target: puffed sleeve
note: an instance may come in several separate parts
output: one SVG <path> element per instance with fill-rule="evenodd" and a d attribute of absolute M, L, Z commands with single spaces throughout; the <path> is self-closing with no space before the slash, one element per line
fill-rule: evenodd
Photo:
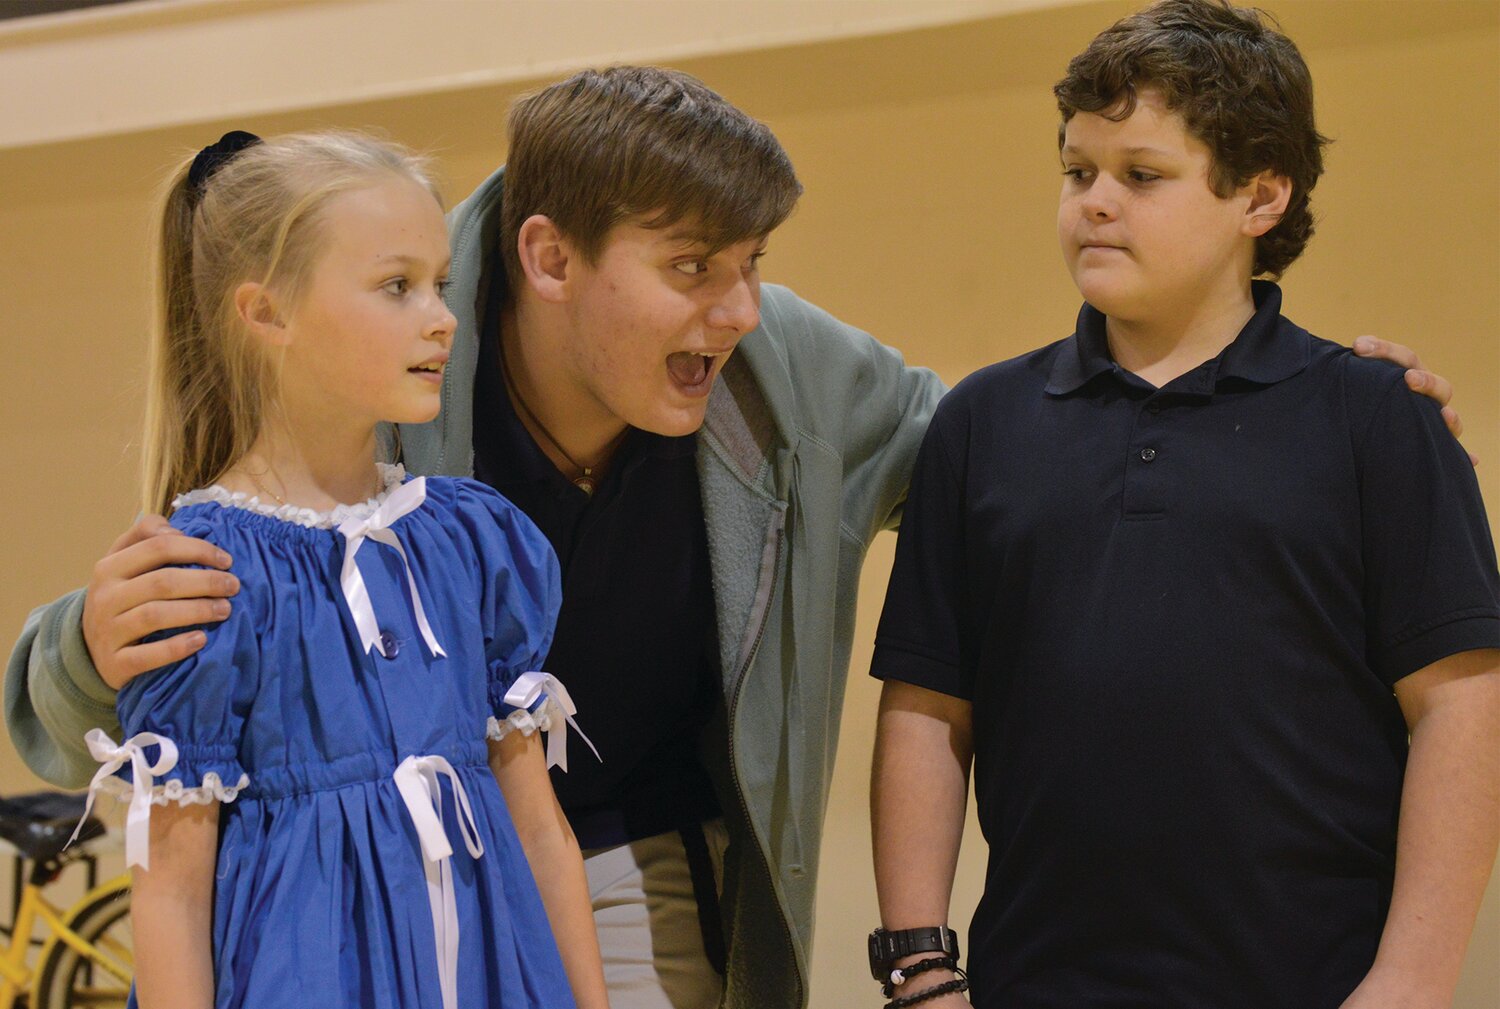
<path fill-rule="evenodd" d="M 136 677 L 121 690 L 116 701 L 123 739 L 113 740 L 101 729 L 92 729 L 85 738 L 91 753 L 101 765 L 91 785 L 89 802 L 102 790 L 129 802 L 126 833 L 126 864 L 149 868 L 147 844 L 151 805 L 231 802 L 250 782 L 239 758 L 240 741 L 258 680 L 259 650 L 250 600 L 254 587 L 253 575 L 241 569 L 240 559 L 253 556 L 253 550 L 237 550 L 221 525 L 192 519 L 176 524 L 186 534 L 214 542 L 236 557 L 234 571 L 243 586 L 229 617 L 221 623 L 203 626 L 208 641 L 199 652 L 163 669 Z"/>
<path fill-rule="evenodd" d="M 497 492 L 482 483 L 465 480 L 457 490 L 457 512 L 472 537 L 479 560 L 479 596 L 488 670 L 488 697 L 492 714 L 485 729 L 489 739 L 499 740 L 516 730 L 528 735 L 538 730 L 548 733 L 548 765 L 566 768 L 566 726 L 574 726 L 575 708 L 563 684 L 540 668 L 551 646 L 561 599 L 560 567 L 549 542 L 531 520 Z"/>

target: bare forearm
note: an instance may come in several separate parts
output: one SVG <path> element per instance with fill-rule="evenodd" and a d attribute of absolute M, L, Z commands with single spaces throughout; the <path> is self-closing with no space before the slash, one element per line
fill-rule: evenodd
<path fill-rule="evenodd" d="M 607 1009 L 608 1004 L 597 935 L 581 853 L 575 838 L 564 819 L 559 830 L 547 830 L 541 837 L 530 831 L 521 835 L 522 844 L 536 877 L 539 890 L 579 1009 Z"/>
<path fill-rule="evenodd" d="M 214 1003 L 214 979 L 211 944 L 212 926 L 212 900 L 217 832 L 216 806 L 195 806 L 184 809 L 168 806 L 154 810 L 151 827 L 151 869 L 133 872 L 131 906 L 135 953 L 135 980 L 141 1009 L 209 1009 Z"/>
<path fill-rule="evenodd" d="M 891 680 L 883 688 L 872 774 L 871 813 L 877 891 L 883 927 L 889 930 L 946 925 L 965 816 L 971 758 L 970 706 L 965 702 Z M 956 975 L 943 969 L 921 974 L 894 989 L 897 995 L 908 996 L 953 979 Z M 938 1009 L 968 1004 L 960 994 L 949 994 L 922 1004 Z M 897 959 L 895 966 L 904 967 L 933 954 L 920 954 Z"/>
<path fill-rule="evenodd" d="M 208 1009 L 214 1004 L 214 983 L 210 941 L 212 923 L 209 905 L 194 906 L 164 894 L 158 899 L 145 900 L 138 887 L 132 895 L 132 926 L 135 937 L 135 980 L 141 1009 Z"/>
<path fill-rule="evenodd" d="M 968 705 L 906 684 L 890 682 L 883 688 L 873 766 L 871 804 L 876 883 L 884 928 L 895 929 L 945 924 L 964 823 L 971 752 Z"/>
<path fill-rule="evenodd" d="M 1414 723 L 1403 792 L 1392 903 L 1369 984 L 1392 994 L 1391 1004 L 1438 1007 L 1450 1005 L 1474 922 L 1500 841 L 1500 669 L 1458 681 L 1446 687 L 1452 694 L 1424 707 Z"/>
<path fill-rule="evenodd" d="M 490 743 L 490 765 L 504 795 L 544 905 L 578 1009 L 608 1009 L 602 962 L 582 858 L 578 843 L 556 799 L 542 753 L 540 736 L 511 733 L 503 741 Z"/>

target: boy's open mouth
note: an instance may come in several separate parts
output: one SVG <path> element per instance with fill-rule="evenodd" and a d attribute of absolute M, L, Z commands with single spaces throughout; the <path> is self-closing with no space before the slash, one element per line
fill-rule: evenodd
<path fill-rule="evenodd" d="M 676 382 L 690 391 L 696 391 L 712 378 L 714 361 L 717 355 L 693 352 L 677 352 L 669 355 L 666 361 L 669 373 Z"/>

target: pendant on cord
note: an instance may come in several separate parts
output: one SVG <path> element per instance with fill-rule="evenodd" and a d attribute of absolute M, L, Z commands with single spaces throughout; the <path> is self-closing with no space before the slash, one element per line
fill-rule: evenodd
<path fill-rule="evenodd" d="M 573 484 L 591 498 L 597 487 L 596 481 L 592 476 L 592 467 L 584 468 L 583 474 L 571 480 Z"/>

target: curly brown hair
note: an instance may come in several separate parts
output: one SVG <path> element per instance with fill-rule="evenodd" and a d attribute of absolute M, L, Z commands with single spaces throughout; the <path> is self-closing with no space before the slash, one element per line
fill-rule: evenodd
<path fill-rule="evenodd" d="M 1315 128 L 1311 76 L 1298 48 L 1257 10 L 1235 7 L 1225 0 L 1164 0 L 1119 21 L 1094 38 L 1087 48 L 1070 61 L 1066 76 L 1053 87 L 1061 115 L 1059 146 L 1068 120 L 1083 111 L 1121 122 L 1133 113 L 1138 89 L 1149 87 L 1159 91 L 1169 109 L 1181 115 L 1189 132 L 1209 148 L 1213 159 L 1208 183 L 1222 199 L 1266 169 L 1289 178 L 1294 190 L 1282 219 L 1256 242 L 1254 273 L 1279 277 L 1304 250 L 1315 229 L 1309 196 L 1323 170 L 1322 148 L 1330 141 Z"/>

